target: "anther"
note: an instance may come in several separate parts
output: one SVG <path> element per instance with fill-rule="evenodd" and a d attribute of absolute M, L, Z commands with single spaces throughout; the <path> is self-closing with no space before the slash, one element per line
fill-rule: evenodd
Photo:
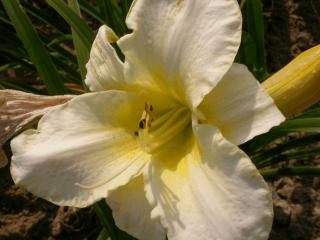
<path fill-rule="evenodd" d="M 145 129 L 146 125 L 146 119 L 142 119 L 139 123 L 139 128 L 141 129 Z"/>

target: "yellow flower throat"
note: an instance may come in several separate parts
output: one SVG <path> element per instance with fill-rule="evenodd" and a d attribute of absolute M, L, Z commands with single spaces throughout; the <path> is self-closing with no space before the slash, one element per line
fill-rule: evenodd
<path fill-rule="evenodd" d="M 184 107 L 180 107 L 169 110 L 158 116 L 155 115 L 153 105 L 145 103 L 144 111 L 138 125 L 139 130 L 134 133 L 139 138 L 141 146 L 145 152 L 151 153 L 155 153 L 159 151 L 161 147 L 170 142 L 173 138 L 178 136 L 191 122 L 191 118 L 188 109 Z"/>

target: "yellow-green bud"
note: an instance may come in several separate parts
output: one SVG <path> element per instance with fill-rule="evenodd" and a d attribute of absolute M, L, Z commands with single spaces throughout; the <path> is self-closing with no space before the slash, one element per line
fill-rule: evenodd
<path fill-rule="evenodd" d="M 289 117 L 301 112 L 320 100 L 320 45 L 318 45 L 302 53 L 293 60 L 287 65 L 266 80 L 263 84 L 264 87 L 271 97 L 274 99 L 275 103 L 285 116 Z"/>

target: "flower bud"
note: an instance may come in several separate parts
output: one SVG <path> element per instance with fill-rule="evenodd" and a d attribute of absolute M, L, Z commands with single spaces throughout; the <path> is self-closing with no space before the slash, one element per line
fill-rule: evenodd
<path fill-rule="evenodd" d="M 273 99 L 278 107 L 287 118 L 301 112 L 320 100 L 320 45 L 318 45 L 302 53 L 288 64 L 265 81 L 262 85 Z"/>

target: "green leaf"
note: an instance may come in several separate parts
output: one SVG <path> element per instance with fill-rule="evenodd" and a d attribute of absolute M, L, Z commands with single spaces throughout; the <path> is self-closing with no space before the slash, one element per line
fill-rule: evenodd
<path fill-rule="evenodd" d="M 132 0 L 124 0 L 120 1 L 120 6 L 122 10 L 122 13 L 124 17 L 125 18 L 129 10 L 132 3 Z"/>
<path fill-rule="evenodd" d="M 253 155 L 260 149 L 275 140 L 281 137 L 285 136 L 289 133 L 296 132 L 320 132 L 320 117 L 311 118 L 297 118 L 286 121 L 279 126 L 273 128 L 268 132 L 264 134 L 258 136 L 246 143 L 241 145 L 240 148 L 245 151 L 249 155 Z"/>
<path fill-rule="evenodd" d="M 107 240 L 109 236 L 109 235 L 108 231 L 104 228 L 103 228 L 100 233 L 96 240 Z"/>
<path fill-rule="evenodd" d="M 0 73 L 9 70 L 7 69 L 13 68 L 17 66 L 17 63 L 11 62 L 12 63 L 8 63 L 0 66 Z"/>
<path fill-rule="evenodd" d="M 100 14 L 103 18 L 106 24 L 107 25 L 113 29 L 118 36 L 123 36 L 126 32 L 126 27 L 124 21 L 125 17 L 122 15 L 122 11 L 118 4 L 119 3 L 115 0 L 97 0 L 97 4 L 99 8 L 100 12 Z"/>
<path fill-rule="evenodd" d="M 89 2 L 86 0 L 79 0 L 78 2 L 82 11 L 86 13 L 93 18 L 98 21 L 102 24 L 106 23 L 105 22 L 102 16 L 101 16 L 99 11 L 97 7 L 93 5 Z"/>
<path fill-rule="evenodd" d="M 3 5 L 9 17 L 17 32 L 19 37 L 27 51 L 39 74 L 41 78 L 44 82 L 50 94 L 64 94 L 65 92 L 62 79 L 59 75 L 49 55 L 35 30 L 32 26 L 30 20 L 23 10 L 18 4 L 16 0 L 2 0 Z"/>
<path fill-rule="evenodd" d="M 67 79 L 68 78 L 67 82 L 74 82 L 78 83 L 81 82 L 81 77 L 77 71 L 73 68 L 67 64 L 63 61 L 62 61 L 57 57 L 52 54 L 52 58 L 58 70 L 63 70 L 63 74 L 62 72 L 61 75 L 66 75 Z"/>
<path fill-rule="evenodd" d="M 320 108 L 315 108 L 310 110 L 309 110 L 303 113 L 296 117 L 297 118 L 312 118 L 319 117 L 320 119 Z"/>
<path fill-rule="evenodd" d="M 309 135 L 297 138 L 281 144 L 266 150 L 260 151 L 255 155 L 251 156 L 250 156 L 252 160 L 255 164 L 259 164 L 260 162 L 264 162 L 286 152 L 286 151 L 300 148 L 305 147 L 307 147 L 315 143 L 320 141 L 320 134 L 311 134 L 313 135 Z"/>
<path fill-rule="evenodd" d="M 89 52 L 94 39 L 94 34 L 93 32 L 86 23 L 83 19 L 82 19 L 70 8 L 68 6 L 64 1 L 60 0 L 47 0 L 48 4 L 56 10 L 72 28 L 79 37 L 81 40 L 84 48 Z"/>
<path fill-rule="evenodd" d="M 112 212 L 108 205 L 106 204 L 105 200 L 101 200 L 93 205 L 93 207 L 95 211 L 101 222 L 108 232 L 112 240 L 134 240 L 136 239 L 122 231 L 116 226 L 112 216 Z"/>
<path fill-rule="evenodd" d="M 241 0 L 240 5 L 241 10 L 245 5 L 246 1 L 247 0 Z"/>
<path fill-rule="evenodd" d="M 3 78 L 0 77 L 0 86 L 1 84 L 2 88 L 9 89 L 21 90 L 20 91 L 32 93 L 39 94 L 41 93 L 38 89 L 34 88 L 29 84 L 25 84 L 20 82 L 14 83 L 16 82 L 12 82 L 7 79 Z"/>
<path fill-rule="evenodd" d="M 310 117 L 311 118 L 301 118 L 289 120 L 285 122 L 279 126 L 273 129 L 273 131 L 283 132 L 286 133 L 302 131 L 305 132 L 319 132 L 320 130 L 320 116 L 319 118 L 315 117 L 314 118 Z"/>
<path fill-rule="evenodd" d="M 49 26 L 53 28 L 59 32 L 63 34 L 66 33 L 70 32 L 69 31 L 68 27 L 61 21 L 56 21 L 58 20 L 54 17 L 51 17 L 50 14 L 42 9 L 40 9 L 34 5 L 29 3 L 27 0 L 20 0 L 21 4 L 26 11 L 28 13 L 43 23 L 47 26 Z"/>
<path fill-rule="evenodd" d="M 51 50 L 57 54 L 66 61 L 69 63 L 67 64 L 76 64 L 77 62 L 76 56 L 71 52 L 71 48 L 67 50 L 68 47 L 62 42 L 71 42 L 72 40 L 72 35 L 66 34 L 65 35 L 61 35 L 53 39 L 42 36 L 42 39 L 45 44 L 46 44 L 47 48 Z"/>
<path fill-rule="evenodd" d="M 71 28 L 72 32 L 73 40 L 75 48 L 78 61 L 78 65 L 80 70 L 81 76 L 83 80 L 83 84 L 84 88 L 86 86 L 84 82 L 84 80 L 86 76 L 86 63 L 88 62 L 89 58 L 89 54 L 90 54 L 89 50 L 85 47 L 84 43 L 81 38 L 73 28 L 74 27 Z M 79 17 L 81 17 L 80 8 L 77 0 L 68 0 L 69 5 Z"/>
<path fill-rule="evenodd" d="M 94 209 L 102 224 L 105 227 L 109 234 L 112 240 L 117 240 L 117 228 L 113 219 L 111 210 L 107 205 L 104 200 L 101 200 L 93 205 L 93 209 Z"/>
<path fill-rule="evenodd" d="M 238 54 L 237 59 L 240 63 L 245 64 L 251 71 L 254 69 L 255 61 L 256 63 L 257 49 L 256 44 L 252 37 L 248 33 L 243 31 L 242 34 L 241 44 L 239 50 Z"/>
<path fill-rule="evenodd" d="M 262 176 L 267 179 L 270 179 L 282 176 L 292 176 L 296 175 L 303 176 L 320 176 L 320 167 L 293 167 L 291 168 L 280 168 L 264 170 L 261 171 Z"/>
<path fill-rule="evenodd" d="M 258 168 L 262 168 L 275 164 L 282 162 L 287 162 L 291 160 L 300 160 L 313 158 L 319 155 L 320 153 L 320 148 L 310 148 L 312 149 L 307 149 L 297 150 L 293 152 L 288 153 L 279 155 L 270 159 L 256 163 L 256 167 Z"/>
<path fill-rule="evenodd" d="M 262 5 L 261 0 L 248 0 L 245 2 L 246 6 L 247 23 L 248 31 L 249 35 L 251 36 L 255 43 L 256 49 L 256 54 L 255 63 L 252 69 L 251 69 L 255 75 L 260 81 L 264 79 L 267 75 L 266 66 L 266 57 L 264 37 L 264 23 Z"/>

